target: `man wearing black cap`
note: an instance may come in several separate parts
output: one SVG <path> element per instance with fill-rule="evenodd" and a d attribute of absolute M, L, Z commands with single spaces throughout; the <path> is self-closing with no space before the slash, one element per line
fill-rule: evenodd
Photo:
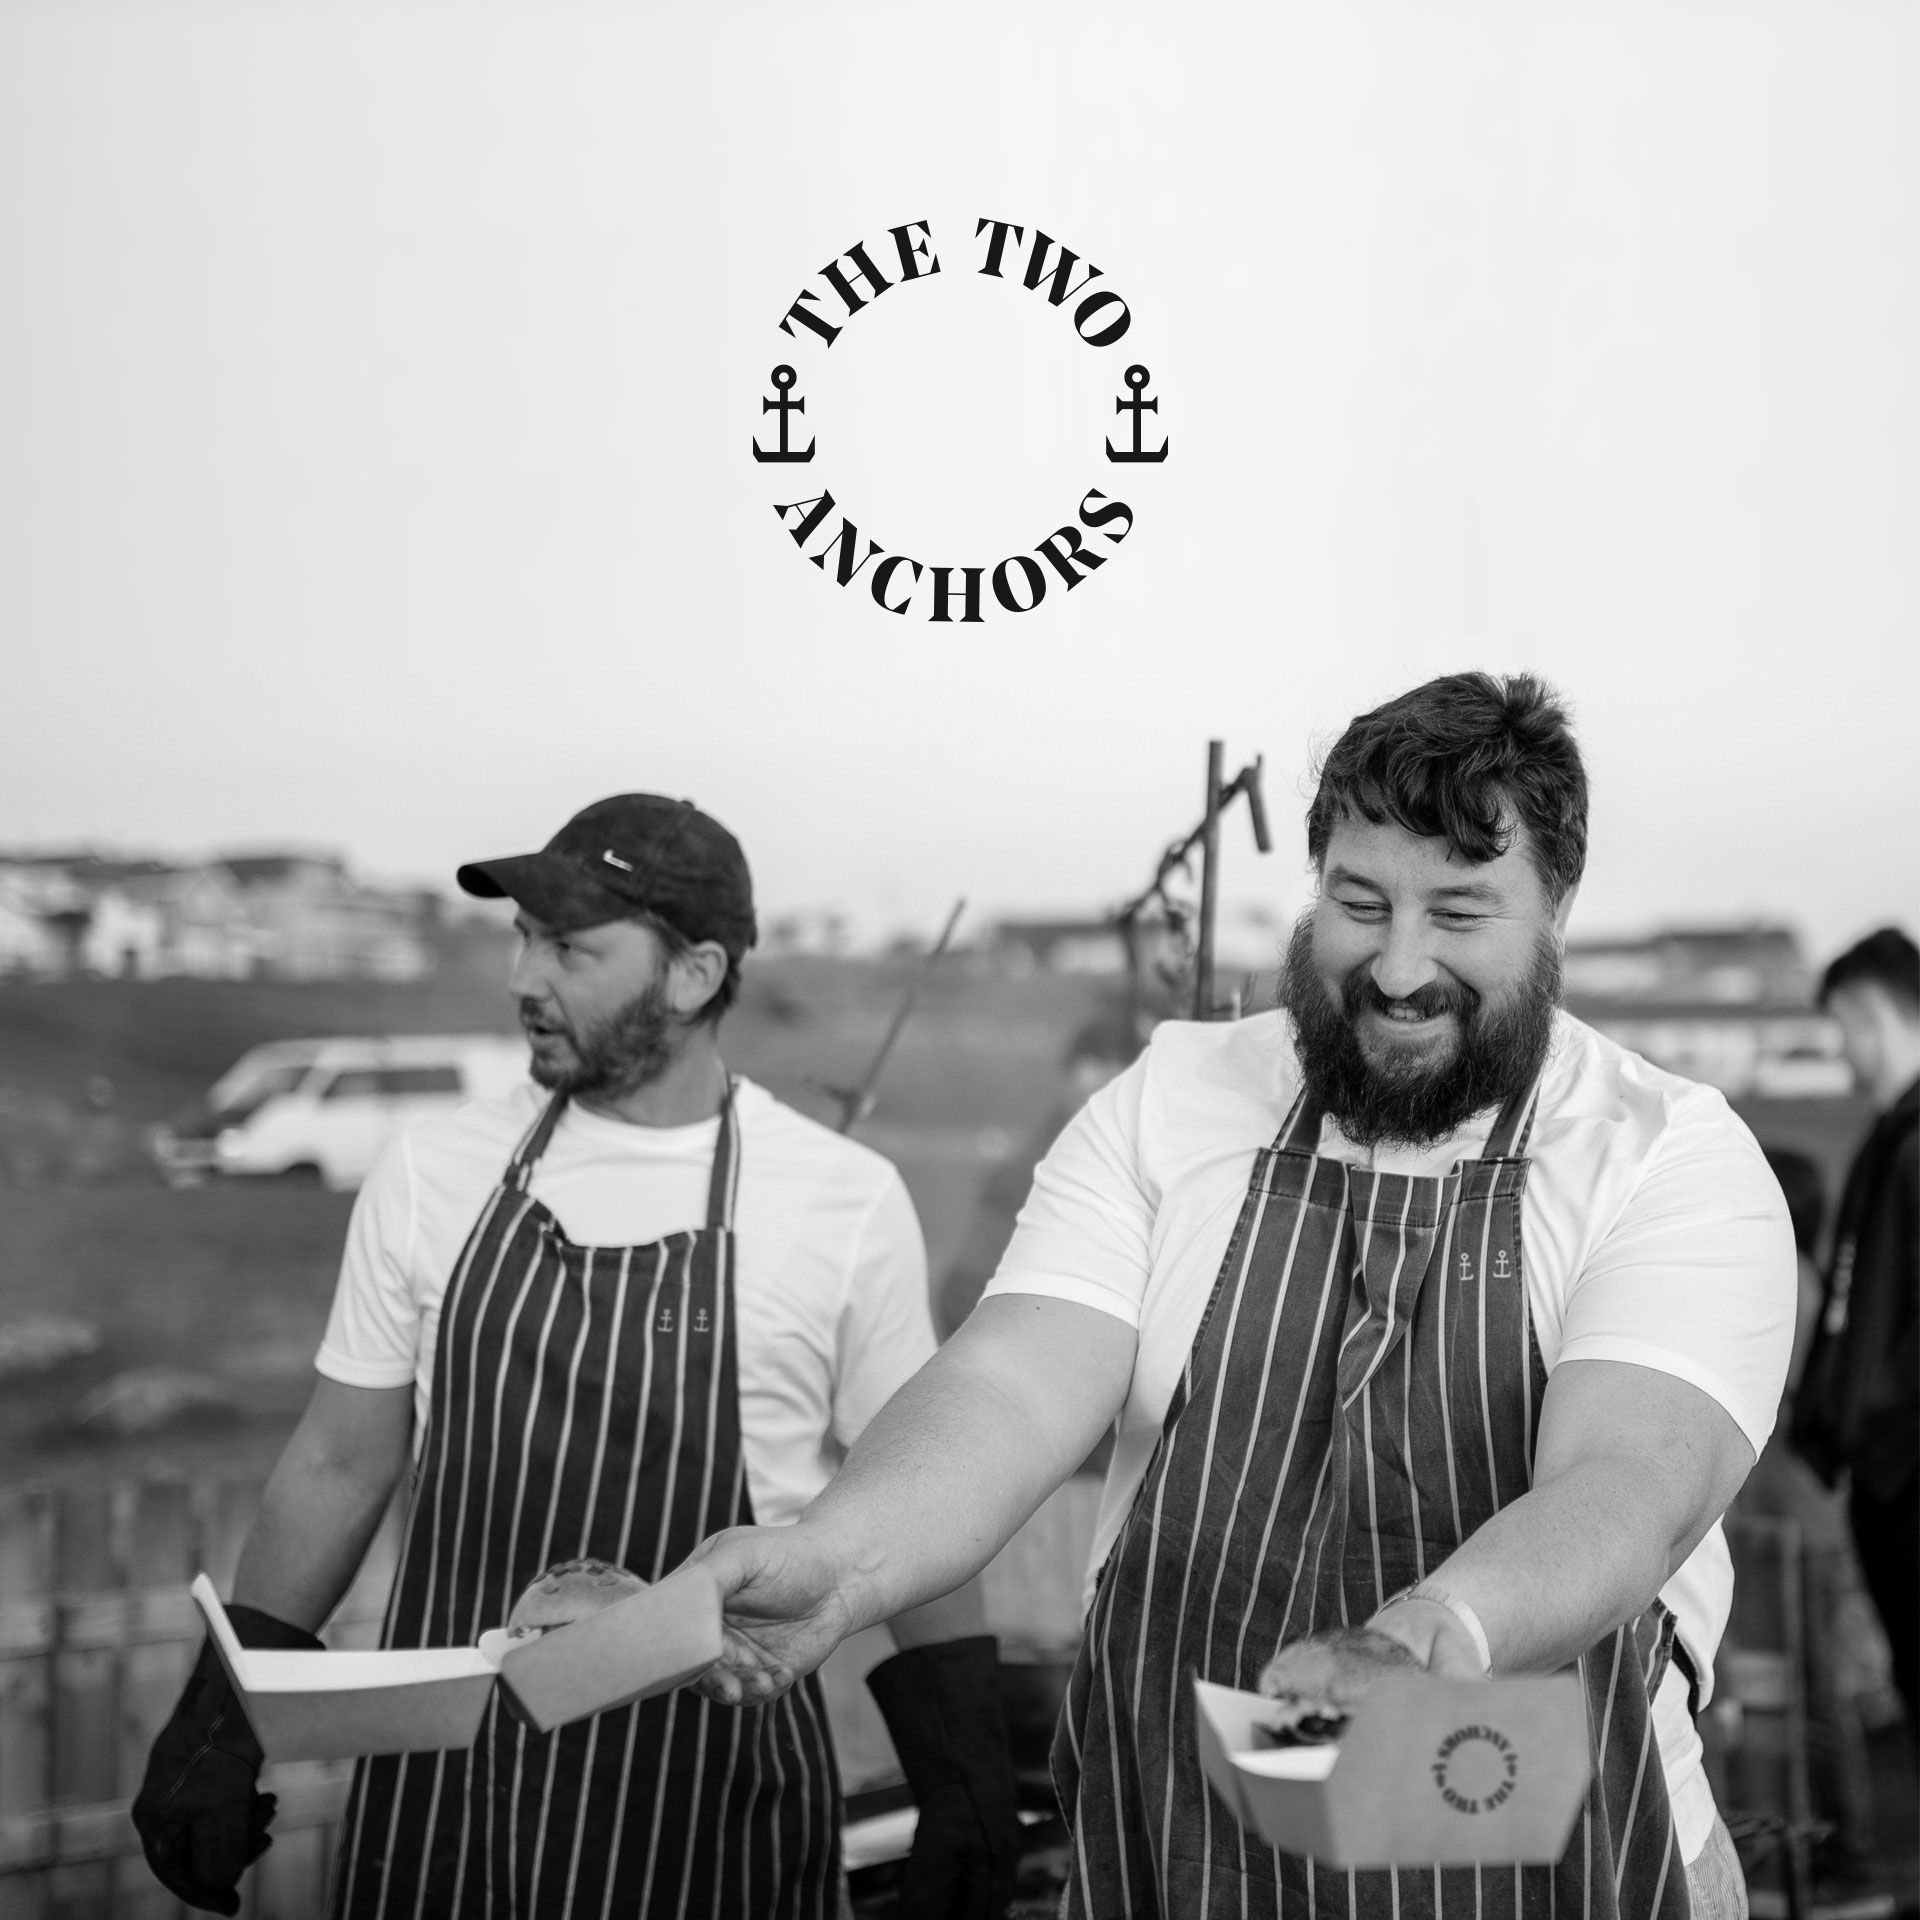
<path fill-rule="evenodd" d="M 274 1474 L 236 1575 L 231 1617 L 250 1645 L 307 1645 L 352 1578 L 411 1449 L 416 1472 L 385 1643 L 471 1645 L 550 1564 L 592 1557 L 657 1580 L 717 1529 L 789 1521 L 819 1492 L 867 1419 L 933 1350 L 919 1225 L 892 1165 L 726 1072 L 717 1035 L 756 930 L 748 868 L 734 837 L 688 802 L 624 794 L 586 808 L 540 852 L 461 867 L 468 893 L 514 900 L 521 943 L 511 978 L 538 1082 L 402 1136 L 377 1165 L 358 1199 L 311 1408 Z M 493 1709 L 472 1752 L 371 1758 L 357 1769 L 335 1884 L 339 1915 L 700 1915 L 832 1920 L 841 1902 L 838 1780 L 819 1692 L 734 1711 L 678 1692 L 539 1736 Z M 1005 1911 L 1019 1837 L 989 1640 L 971 1587 L 893 1622 L 900 1651 L 870 1677 L 922 1809 L 903 1912 L 975 1920 Z M 260 1756 L 209 1653 L 157 1745 L 135 1814 L 154 1871 L 190 1903 L 232 1913 L 239 1870 L 263 1849 L 271 1801 L 253 1790 Z"/>

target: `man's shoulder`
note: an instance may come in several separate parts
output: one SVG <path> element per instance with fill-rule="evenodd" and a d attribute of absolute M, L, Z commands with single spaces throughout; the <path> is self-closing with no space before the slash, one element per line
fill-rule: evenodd
<path fill-rule="evenodd" d="M 519 1082 L 505 1092 L 491 1094 L 408 1127 L 390 1151 L 403 1150 L 416 1171 L 464 1167 L 485 1161 L 496 1179 L 543 1109 L 549 1096 L 529 1079 Z"/>
<path fill-rule="evenodd" d="M 1142 1061 L 1141 1111 L 1145 1124 L 1157 1120 L 1182 1132 L 1258 1135 L 1261 1145 L 1271 1136 L 1298 1092 L 1299 1074 L 1290 1019 L 1284 1011 L 1276 1010 L 1227 1022 L 1165 1021 L 1155 1028 Z"/>
<path fill-rule="evenodd" d="M 1751 1134 L 1719 1089 L 1664 1069 L 1573 1014 L 1556 1012 L 1535 1131 L 1536 1144 L 1542 1148 L 1561 1132 L 1587 1133 L 1598 1127 L 1647 1156 L 1682 1138 L 1700 1144 L 1751 1143 Z"/>
<path fill-rule="evenodd" d="M 1290 1018 L 1283 1010 L 1277 1009 L 1231 1021 L 1204 1022 L 1166 1019 L 1154 1028 L 1146 1049 L 1150 1072 L 1162 1077 L 1191 1079 L 1206 1084 L 1226 1085 L 1257 1084 L 1271 1089 L 1276 1072 L 1284 1075 L 1289 1090 L 1298 1081 Z"/>
<path fill-rule="evenodd" d="M 838 1132 L 797 1109 L 757 1083 L 738 1076 L 735 1097 L 743 1151 L 760 1158 L 784 1174 L 851 1193 L 866 1193 L 876 1198 L 901 1177 L 894 1164 L 874 1148 Z"/>

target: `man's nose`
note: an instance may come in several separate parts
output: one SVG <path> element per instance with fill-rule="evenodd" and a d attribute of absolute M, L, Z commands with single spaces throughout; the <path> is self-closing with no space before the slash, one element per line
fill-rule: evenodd
<path fill-rule="evenodd" d="M 1378 990 L 1389 999 L 1404 999 L 1436 979 L 1438 967 L 1429 945 L 1425 931 L 1417 919 L 1410 921 L 1396 916 L 1388 925 L 1371 969 L 1371 977 Z"/>
<path fill-rule="evenodd" d="M 510 967 L 508 989 L 510 996 L 518 1000 L 539 1000 L 545 989 L 544 970 L 534 943 L 523 939 L 516 948 Z"/>

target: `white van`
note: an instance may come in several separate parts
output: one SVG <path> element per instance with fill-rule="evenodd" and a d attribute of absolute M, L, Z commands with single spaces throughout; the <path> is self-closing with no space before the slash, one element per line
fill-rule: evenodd
<path fill-rule="evenodd" d="M 402 1129 L 480 1098 L 507 1091 L 528 1075 L 529 1048 L 520 1036 L 473 1034 L 339 1038 L 274 1042 L 248 1051 L 209 1091 L 204 1108 L 158 1129 L 155 1154 L 170 1182 L 191 1185 L 211 1173 L 315 1176 L 337 1191 L 357 1187 L 388 1140 Z"/>

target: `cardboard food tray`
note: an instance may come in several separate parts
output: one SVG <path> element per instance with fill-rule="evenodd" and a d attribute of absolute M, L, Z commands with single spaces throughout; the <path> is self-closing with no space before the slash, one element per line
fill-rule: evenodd
<path fill-rule="evenodd" d="M 722 1647 L 721 1601 L 717 1583 L 707 1568 L 682 1567 L 654 1585 L 581 1620 L 528 1641 L 508 1643 L 503 1632 L 483 1635 L 480 1649 L 497 1653 L 503 1687 L 515 1712 L 543 1732 L 585 1717 L 671 1690 L 700 1675 L 719 1658 Z"/>
<path fill-rule="evenodd" d="M 240 1644 L 210 1579 L 202 1572 L 191 1588 L 261 1748 L 269 1760 L 317 1760 L 471 1747 L 478 1734 L 497 1681 L 505 1679 L 510 1707 L 541 1731 L 680 1686 L 709 1667 L 722 1651 L 719 1589 L 711 1574 L 698 1567 L 683 1570 L 595 1615 L 529 1641 L 513 1642 L 501 1628 L 483 1634 L 478 1647 L 333 1651 L 245 1649 Z"/>
<path fill-rule="evenodd" d="M 240 1644 L 209 1577 L 202 1572 L 190 1590 L 207 1619 L 213 1641 L 262 1750 L 269 1760 L 327 1759 L 469 1747 L 475 1738 L 497 1677 L 497 1661 L 478 1648 L 438 1648 L 361 1651 L 246 1650 Z"/>
<path fill-rule="evenodd" d="M 1341 1741 L 1334 1746 L 1281 1749 L 1256 1748 L 1253 1729 L 1272 1704 L 1258 1695 L 1194 1679 L 1199 1758 L 1212 1789 L 1241 1822 L 1276 1847 L 1338 1867 L 1551 1863 L 1563 1854 L 1591 1777 L 1584 1704 L 1577 1676 L 1568 1674 L 1466 1683 L 1412 1674 L 1385 1674 L 1370 1690 Z"/>

